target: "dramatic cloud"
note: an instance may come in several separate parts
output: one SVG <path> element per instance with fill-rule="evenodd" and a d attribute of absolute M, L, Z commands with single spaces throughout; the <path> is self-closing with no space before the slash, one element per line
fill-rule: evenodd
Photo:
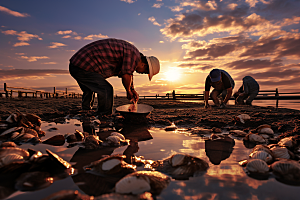
<path fill-rule="evenodd" d="M 24 41 L 29 41 L 34 38 L 38 38 L 38 40 L 42 40 L 43 39 L 38 36 L 39 35 L 30 34 L 25 31 L 18 32 L 13 30 L 5 30 L 7 31 L 2 31 L 3 34 L 8 35 L 16 35 L 18 36 L 17 39 L 22 42 L 20 42 L 13 45 L 14 47 L 21 46 L 29 45 L 29 43 Z"/>
<path fill-rule="evenodd" d="M 30 15 L 26 13 L 20 13 L 16 11 L 13 11 L 9 9 L 2 6 L 0 6 L 0 11 L 16 17 L 29 17 Z"/>
<path fill-rule="evenodd" d="M 147 19 L 153 23 L 153 25 L 161 26 L 161 24 L 159 24 L 153 16 L 151 17 L 150 17 Z"/>
<path fill-rule="evenodd" d="M 49 59 L 49 57 L 45 56 L 29 56 L 31 57 L 25 56 L 21 56 L 21 58 L 27 60 L 29 62 L 34 62 L 38 60 L 39 59 Z"/>
<path fill-rule="evenodd" d="M 10 70 L 0 70 L 0 78 L 3 80 L 24 78 L 35 77 L 40 77 L 58 75 L 62 75 L 69 74 L 69 71 L 67 70 L 58 70 L 46 69 L 42 70 L 30 69 L 14 69 Z"/>
<path fill-rule="evenodd" d="M 62 43 L 55 42 L 51 42 L 52 45 L 47 47 L 50 48 L 58 48 L 64 46 L 68 46 Z"/>
<path fill-rule="evenodd" d="M 104 38 L 108 38 L 108 36 L 107 35 L 103 35 L 100 33 L 97 35 L 89 35 L 85 37 L 84 36 L 84 40 L 93 40 L 97 38 L 99 38 L 103 39 Z"/>

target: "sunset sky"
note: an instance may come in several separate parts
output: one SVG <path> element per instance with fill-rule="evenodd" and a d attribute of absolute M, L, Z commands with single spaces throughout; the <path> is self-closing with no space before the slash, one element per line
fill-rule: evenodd
<path fill-rule="evenodd" d="M 134 85 L 140 95 L 163 95 L 174 90 L 178 93 L 187 93 L 192 94 L 203 93 L 205 78 L 212 69 L 217 68 L 226 70 L 234 78 L 236 85 L 234 92 L 238 89 L 244 76 L 249 75 L 256 79 L 263 90 L 279 88 L 279 92 L 300 92 L 300 29 L 300 0 L 294 0 L 148 0 L 84 0 L 61 1 L 55 0 L 48 1 L 34 0 L 1 0 L 0 5 L 0 89 L 3 89 L 3 83 L 16 87 L 29 87 L 49 91 L 54 87 L 61 90 L 68 87 L 68 91 L 80 92 L 80 88 L 68 72 L 69 59 L 75 52 L 88 43 L 105 38 L 116 38 L 128 41 L 135 45 L 143 54 L 156 56 L 160 60 L 161 70 L 150 83 L 146 74 L 134 74 Z M 114 77 L 107 80 L 114 86 L 115 95 L 125 95 L 125 91 L 119 78 Z"/>

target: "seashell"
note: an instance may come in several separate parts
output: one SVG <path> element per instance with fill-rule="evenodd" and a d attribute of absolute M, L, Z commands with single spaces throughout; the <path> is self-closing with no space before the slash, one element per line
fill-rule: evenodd
<path fill-rule="evenodd" d="M 251 153 L 253 153 L 259 151 L 264 151 L 271 155 L 272 155 L 272 151 L 270 150 L 268 146 L 262 145 L 258 144 L 260 145 L 256 145 L 253 149 Z"/>
<path fill-rule="evenodd" d="M 46 151 L 51 159 L 59 168 L 66 169 L 72 168 L 70 163 L 69 163 L 60 157 L 56 154 L 47 149 L 46 150 Z"/>
<path fill-rule="evenodd" d="M 117 175 L 121 175 L 123 176 L 133 172 L 136 170 L 136 166 L 135 165 L 131 165 L 127 163 L 123 160 L 126 157 L 123 155 L 111 155 L 113 156 L 108 156 L 99 160 L 93 162 L 89 165 L 88 165 L 83 168 L 87 171 L 92 171 L 97 173 L 104 174 L 113 175 L 111 174 Z"/>
<path fill-rule="evenodd" d="M 8 154 L 17 154 L 21 156 L 26 160 L 29 158 L 29 152 L 21 148 L 15 147 L 3 147 L 1 148 L 0 149 L 0 158 L 1 158 L 7 155 Z"/>
<path fill-rule="evenodd" d="M 290 155 L 287 148 L 285 147 L 277 146 L 275 146 L 270 149 L 272 152 L 275 158 L 281 158 L 290 159 Z"/>
<path fill-rule="evenodd" d="M 23 133 L 20 134 L 13 139 L 14 141 L 19 142 L 23 142 L 24 143 L 28 141 L 33 138 L 35 138 L 35 136 L 31 134 Z"/>
<path fill-rule="evenodd" d="M 261 134 L 266 134 L 273 135 L 274 133 L 274 132 L 271 128 L 265 127 L 267 128 L 262 128 L 258 130 L 258 133 Z"/>
<path fill-rule="evenodd" d="M 177 128 L 177 126 L 173 123 L 169 126 L 165 127 L 165 131 L 175 131 Z"/>
<path fill-rule="evenodd" d="M 251 117 L 247 114 L 241 114 L 236 117 L 239 121 L 240 119 L 240 122 L 244 124 L 246 120 L 249 120 L 250 118 Z"/>
<path fill-rule="evenodd" d="M 288 137 L 281 139 L 278 143 L 279 146 L 288 147 L 286 148 L 291 148 L 295 147 L 297 143 L 296 142 L 293 138 L 293 136 L 289 136 L 291 137 Z"/>
<path fill-rule="evenodd" d="M 112 146 L 119 146 L 121 141 L 121 138 L 117 136 L 113 135 L 109 136 L 106 138 L 107 143 Z"/>
<path fill-rule="evenodd" d="M 121 140 L 125 140 L 125 136 L 122 134 L 117 132 L 113 132 L 109 135 L 114 136 L 118 136 Z"/>
<path fill-rule="evenodd" d="M 13 142 L 3 142 L 0 146 L 1 147 L 16 147 L 17 145 Z"/>
<path fill-rule="evenodd" d="M 170 164 L 174 167 L 181 165 L 183 165 L 186 157 L 186 154 L 178 153 L 173 155 L 172 155 L 170 159 Z"/>
<path fill-rule="evenodd" d="M 34 162 L 39 158 L 43 156 L 43 154 L 39 151 L 37 151 L 31 155 L 29 159 L 29 160 Z"/>
<path fill-rule="evenodd" d="M 257 151 L 250 153 L 249 157 L 253 159 L 260 159 L 266 162 L 267 163 L 271 163 L 273 159 L 272 155 L 268 153 L 265 151 L 260 150 L 258 151 Z"/>
<path fill-rule="evenodd" d="M 15 187 L 17 190 L 24 191 L 32 191 L 41 189 L 49 186 L 53 183 L 53 179 L 48 172 L 44 172 L 36 171 L 35 172 L 31 172 L 23 173 L 16 181 Z"/>
<path fill-rule="evenodd" d="M 13 113 L 5 120 L 10 123 L 14 123 L 18 121 L 17 117 L 18 119 L 18 114 L 14 113 Z"/>
<path fill-rule="evenodd" d="M 154 195 L 159 195 L 163 189 L 167 187 L 170 181 L 170 177 L 167 176 L 159 172 L 155 171 L 138 171 L 127 175 L 117 182 L 115 188 L 116 193 L 125 194 L 140 194 L 145 192 L 149 192 L 153 194 Z"/>
<path fill-rule="evenodd" d="M 285 159 L 275 162 L 271 165 L 271 169 L 273 170 L 273 174 L 283 180 L 291 181 L 300 182 L 300 165 L 297 161 L 286 159 Z"/>
<path fill-rule="evenodd" d="M 231 135 L 244 137 L 245 135 L 246 137 L 247 133 L 241 130 L 230 130 L 229 132 Z"/>
<path fill-rule="evenodd" d="M 260 136 L 261 136 L 265 139 L 269 139 L 271 137 L 269 135 L 265 134 L 260 134 Z"/>
<path fill-rule="evenodd" d="M 214 133 L 222 133 L 222 132 L 221 128 L 213 127 L 212 130 Z"/>
<path fill-rule="evenodd" d="M 83 133 L 78 130 L 75 130 L 74 136 L 75 134 L 77 141 L 83 141 L 84 139 L 85 138 Z"/>
<path fill-rule="evenodd" d="M 18 154 L 7 154 L 7 155 L 1 158 L 0 162 L 0 166 L 3 166 L 8 165 L 14 162 L 24 161 L 24 160 L 23 156 L 22 156 Z"/>
<path fill-rule="evenodd" d="M 245 139 L 251 141 L 249 142 L 260 143 L 265 143 L 266 141 L 262 136 L 252 133 L 250 133 L 246 135 L 245 138 Z"/>
<path fill-rule="evenodd" d="M 23 129 L 25 127 L 13 127 L 9 129 L 8 129 L 1 133 L 1 136 L 3 136 L 7 134 L 11 134 L 15 132 L 16 132 L 20 133 Z"/>
<path fill-rule="evenodd" d="M 100 148 L 102 143 L 103 143 L 100 139 L 99 141 L 99 137 L 94 135 L 90 135 L 86 137 L 85 136 L 84 145 L 86 149 L 96 149 Z"/>
<path fill-rule="evenodd" d="M 171 175 L 173 178 L 178 179 L 188 179 L 188 177 L 200 174 L 206 170 L 209 166 L 207 162 L 199 158 L 185 154 L 183 154 L 179 153 L 181 154 L 176 154 L 166 158 L 163 160 L 156 161 L 151 164 L 151 167 L 157 170 L 158 171 Z"/>
<path fill-rule="evenodd" d="M 264 174 L 269 172 L 269 168 L 267 164 L 264 160 L 258 159 L 251 159 L 247 162 L 246 169 L 251 173 L 255 173 Z"/>
<path fill-rule="evenodd" d="M 25 133 L 30 134 L 36 137 L 40 137 L 39 136 L 36 130 L 29 128 L 24 128 L 23 131 Z"/>

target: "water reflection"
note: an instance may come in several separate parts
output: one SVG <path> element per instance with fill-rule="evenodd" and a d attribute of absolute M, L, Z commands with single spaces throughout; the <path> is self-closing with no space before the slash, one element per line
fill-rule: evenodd
<path fill-rule="evenodd" d="M 222 162 L 221 161 L 226 159 L 229 158 L 233 150 L 233 148 L 235 144 L 234 139 L 231 138 L 227 136 L 221 136 L 223 137 L 217 136 L 217 138 L 205 140 L 205 150 L 206 154 L 209 158 L 210 162 L 214 164 L 214 165 L 218 165 Z"/>
<path fill-rule="evenodd" d="M 0 192 L 1 198 L 7 198 L 12 200 L 29 199 L 42 199 L 57 191 L 68 189 L 77 190 L 82 193 L 95 196 L 105 193 L 110 193 L 113 189 L 116 182 L 121 178 L 117 177 L 101 176 L 85 172 L 83 166 L 87 165 L 96 160 L 100 159 L 106 155 L 123 154 L 131 156 L 142 156 L 148 160 L 161 160 L 175 153 L 186 153 L 201 158 L 209 163 L 209 167 L 207 171 L 203 176 L 191 177 L 187 180 L 177 180 L 173 179 L 166 189 L 164 189 L 157 199 L 261 199 L 298 199 L 298 187 L 287 185 L 282 183 L 271 177 L 267 180 L 257 180 L 250 177 L 244 172 L 243 168 L 238 165 L 238 161 L 247 158 L 251 150 L 244 147 L 243 141 L 237 140 L 224 142 L 206 141 L 199 137 L 192 137 L 187 133 L 176 131 L 167 132 L 158 128 L 150 128 L 143 126 L 124 126 L 120 129 L 126 138 L 130 138 L 132 141 L 129 146 L 115 147 L 110 147 L 94 150 L 88 150 L 77 147 L 67 148 L 67 144 L 60 146 L 53 146 L 45 144 L 30 145 L 29 143 L 20 147 L 25 149 L 32 148 L 45 153 L 46 148 L 57 154 L 67 161 L 71 162 L 78 173 L 69 177 L 55 182 L 49 187 L 39 190 L 31 192 L 22 192 L 14 190 L 14 185 L 9 183 L 8 179 L 1 177 Z M 65 134 L 69 132 L 74 132 L 75 129 L 83 130 L 83 127 L 77 127 L 78 121 L 74 120 L 69 120 L 67 124 L 44 123 L 42 130 L 52 127 L 57 127 L 58 129 L 54 131 L 48 131 L 44 139 L 49 138 L 57 134 Z M 101 138 L 104 138 L 111 130 L 100 132 L 95 129 L 95 133 Z"/>

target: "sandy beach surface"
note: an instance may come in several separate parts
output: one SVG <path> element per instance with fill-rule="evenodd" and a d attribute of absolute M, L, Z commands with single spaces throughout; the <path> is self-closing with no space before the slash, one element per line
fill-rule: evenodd
<path fill-rule="evenodd" d="M 265 124 L 271 125 L 273 130 L 278 133 L 286 135 L 296 135 L 300 134 L 300 111 L 290 109 L 282 108 L 251 106 L 238 106 L 230 105 L 223 109 L 213 108 L 209 109 L 205 109 L 201 103 L 191 102 L 184 102 L 172 100 L 144 100 L 142 99 L 137 103 L 151 105 L 154 109 L 147 118 L 148 123 L 150 126 L 161 127 L 170 126 L 173 122 L 176 126 L 185 128 L 194 127 L 199 127 L 210 128 L 214 127 L 221 128 L 235 126 L 241 129 L 247 130 L 256 128 L 260 125 Z M 12 113 L 18 111 L 25 113 L 35 114 L 45 121 L 61 121 L 66 116 L 82 115 L 81 106 L 81 99 L 60 99 L 50 98 L 46 99 L 38 98 L 11 98 L 13 99 L 0 98 L 1 105 L 0 114 L 3 121 Z M 125 98 L 115 98 L 114 103 L 114 108 L 129 103 L 129 101 Z M 241 114 L 248 114 L 251 118 L 243 124 L 235 117 Z M 97 108 L 95 104 L 93 108 Z"/>

